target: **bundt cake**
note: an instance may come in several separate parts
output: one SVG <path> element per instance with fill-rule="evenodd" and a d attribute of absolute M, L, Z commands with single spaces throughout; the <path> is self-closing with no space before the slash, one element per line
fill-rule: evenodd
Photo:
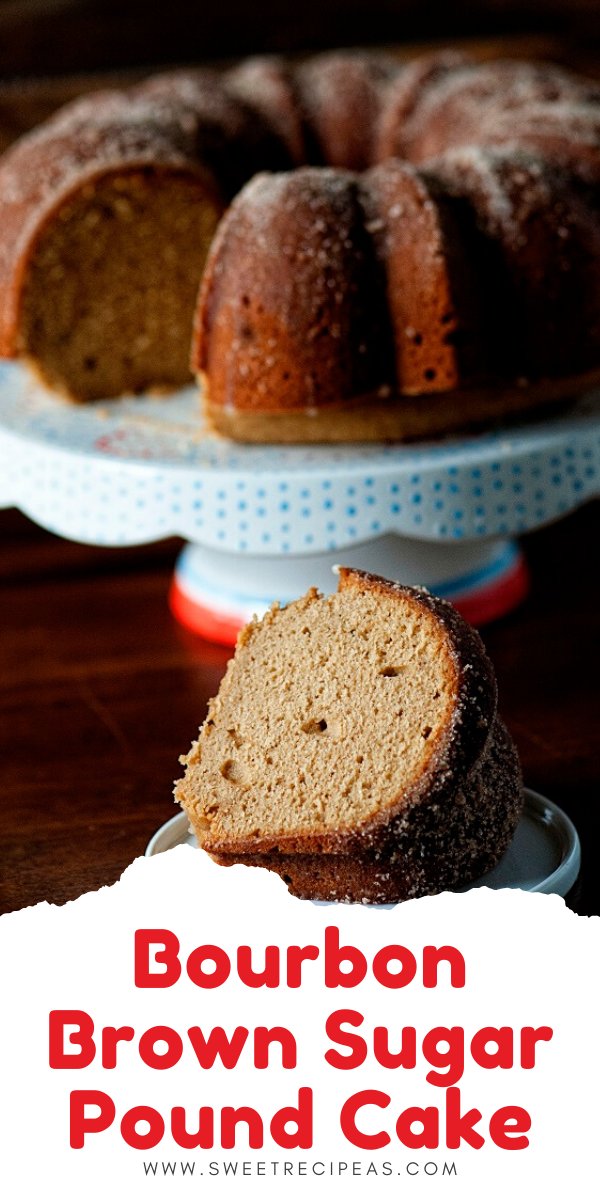
<path fill-rule="evenodd" d="M 553 64 L 502 60 L 475 65 L 466 56 L 444 52 L 414 61 L 394 83 L 377 129 L 375 156 L 380 162 L 389 157 L 405 158 L 418 165 L 449 150 L 465 146 L 484 147 L 506 143 L 546 153 L 551 160 L 578 170 L 585 177 L 597 183 L 600 164 L 600 83 L 573 74 Z"/>
<path fill-rule="evenodd" d="M 600 252 L 600 85 L 550 64 L 503 61 L 481 63 L 447 50 L 401 65 L 383 54 L 352 52 L 321 55 L 296 67 L 278 59 L 250 59 L 230 71 L 190 70 L 159 75 L 131 89 L 93 95 L 72 104 L 9 150 L 0 163 L 0 355 L 25 359 L 50 386 L 80 401 L 181 385 L 191 380 L 189 363 L 202 382 L 205 408 L 217 431 L 244 440 L 301 441 L 412 438 L 468 427 L 570 396 L 600 379 L 597 275 Z M 212 244 L 199 296 L 198 286 Z"/>
<path fill-rule="evenodd" d="M 187 771 L 175 790 L 202 847 L 220 864 L 242 863 L 276 870 L 296 896 L 380 904 L 462 887 L 492 868 L 510 843 L 522 806 L 522 784 L 516 750 L 498 716 L 495 676 L 480 639 L 449 604 L 420 589 L 401 586 L 360 571 L 341 568 L 338 593 L 323 598 L 315 589 L 282 609 L 275 605 L 261 621 L 254 619 L 240 634 L 235 654 L 195 745 L 183 761 Z"/>
<path fill-rule="evenodd" d="M 283 60 L 275 58 L 250 58 L 229 72 L 227 81 L 230 93 L 240 98 L 248 108 L 259 113 L 267 127 L 275 131 L 285 147 L 294 166 L 300 166 L 308 161 L 307 143 L 308 130 L 303 117 L 292 70 Z"/>
<path fill-rule="evenodd" d="M 310 162 L 358 171 L 366 170 L 374 161 L 376 129 L 385 100 L 388 85 L 401 73 L 397 63 L 381 54 L 362 54 L 335 53 L 316 57 L 297 68 L 297 83 L 300 108 L 307 124 Z"/>
<path fill-rule="evenodd" d="M 326 441 L 424 437 L 475 426 L 564 399 L 600 381 L 600 215 L 600 86 L 552 65 L 502 61 L 480 65 L 453 51 L 421 57 L 400 70 L 385 61 L 378 72 L 366 60 L 344 76 L 342 55 L 309 63 L 296 76 L 296 84 L 313 102 L 303 104 L 320 151 L 336 169 L 305 168 L 283 178 L 271 175 L 255 179 L 242 190 L 222 221 L 207 263 L 195 321 L 192 363 L 202 382 L 205 409 L 217 431 L 247 441 Z M 339 120 L 337 141 L 324 114 L 334 112 L 344 92 L 340 77 L 362 97 L 364 121 L 354 121 L 362 139 L 359 146 Z M 356 215 L 336 232 L 335 204 Z"/>

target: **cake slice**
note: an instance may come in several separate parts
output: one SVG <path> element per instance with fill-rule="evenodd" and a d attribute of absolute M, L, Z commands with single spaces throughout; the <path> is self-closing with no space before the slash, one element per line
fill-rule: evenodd
<path fill-rule="evenodd" d="M 275 605 L 261 621 L 254 620 L 242 632 L 233 658 L 197 741 L 185 759 L 186 773 L 174 792 L 189 817 L 200 846 L 224 866 L 238 862 L 271 868 L 282 876 L 293 893 L 308 898 L 372 903 L 397 901 L 464 885 L 494 866 L 510 842 L 522 807 L 522 785 L 516 751 L 496 712 L 496 683 L 479 635 L 466 624 L 452 606 L 421 589 L 405 587 L 357 570 L 340 568 L 338 593 L 323 598 L 315 589 L 283 609 Z"/>
<path fill-rule="evenodd" d="M 260 117 L 229 92 L 214 72 L 202 70 L 162 74 L 135 88 L 90 94 L 68 105 L 9 149 L 0 162 L 0 356 L 25 361 L 46 386 L 72 399 L 85 402 L 152 390 L 168 391 L 191 383 L 189 356 L 198 285 L 217 224 L 230 199 L 259 168 L 291 166 L 287 150 Z"/>

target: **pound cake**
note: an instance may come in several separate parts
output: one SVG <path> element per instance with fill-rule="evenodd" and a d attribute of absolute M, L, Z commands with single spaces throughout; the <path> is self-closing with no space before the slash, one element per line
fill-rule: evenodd
<path fill-rule="evenodd" d="M 316 56 L 296 66 L 277 58 L 250 59 L 224 73 L 206 69 L 169 72 L 128 89 L 98 93 L 74 102 L 10 149 L 0 161 L 0 356 L 26 361 L 50 387 L 80 401 L 181 386 L 199 376 L 206 411 L 216 431 L 246 441 L 329 441 L 421 437 L 476 426 L 575 395 L 600 379 L 600 215 L 600 85 L 548 63 L 478 62 L 463 53 L 437 52 L 404 64 L 378 52 L 350 51 Z M 201 293 L 197 290 L 212 243 Z"/>
<path fill-rule="evenodd" d="M 291 165 L 286 150 L 256 114 L 228 95 L 216 74 L 192 71 L 183 77 L 162 76 L 133 90 L 95 93 L 67 106 L 44 125 L 15 144 L 0 161 L 0 355 L 24 359 L 51 388 L 82 402 L 153 389 L 173 389 L 191 382 L 189 359 L 193 315 L 201 272 L 217 223 L 231 197 L 257 169 Z"/>
<path fill-rule="evenodd" d="M 511 841 L 522 807 L 522 783 L 516 750 L 498 715 L 495 676 L 479 636 L 450 605 L 422 589 L 402 586 L 355 569 L 340 568 L 337 594 L 323 597 L 315 589 L 283 608 L 275 604 L 262 620 L 253 620 L 240 634 L 236 651 L 199 736 L 185 759 L 186 772 L 174 790 L 201 845 L 220 865 L 263 866 L 280 874 L 293 894 L 304 898 L 369 903 L 394 902 L 464 886 L 495 866 Z"/>

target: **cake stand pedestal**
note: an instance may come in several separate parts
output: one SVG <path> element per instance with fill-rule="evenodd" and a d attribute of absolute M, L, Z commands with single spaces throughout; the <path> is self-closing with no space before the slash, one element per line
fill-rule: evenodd
<path fill-rule="evenodd" d="M 452 600 L 467 619 L 479 625 L 510 611 L 527 593 L 527 569 L 514 537 L 558 518 L 597 493 L 600 476 L 600 399 L 597 394 L 581 400 L 560 417 L 478 435 L 406 446 L 373 444 L 334 446 L 245 446 L 214 437 L 201 428 L 194 388 L 167 399 L 146 397 L 78 406 L 66 404 L 35 384 L 17 364 L 1 364 L 0 369 L 0 505 L 15 505 L 48 530 L 77 541 L 112 546 L 139 544 L 177 534 L 190 540 L 177 562 L 170 603 L 179 620 L 205 637 L 231 645 L 244 622 L 276 599 L 286 602 L 314 585 L 331 592 L 337 585 L 331 567 L 337 563 L 365 568 L 406 583 L 419 583 Z"/>
<path fill-rule="evenodd" d="M 190 542 L 178 559 L 169 597 L 171 609 L 180 622 L 211 640 L 233 645 L 241 627 L 255 614 L 261 615 L 275 598 L 284 603 L 301 595 L 312 585 L 325 594 L 337 588 L 334 568 L 339 562 L 407 583 L 424 585 L 437 595 L 451 599 L 470 623 L 481 625 L 503 615 L 518 604 L 527 594 L 529 580 L 524 556 L 515 542 L 508 539 L 493 539 L 482 543 L 467 541 L 461 545 L 447 545 L 388 534 L 371 541 L 348 545 L 341 550 L 311 555 L 277 557 L 249 556 L 241 562 L 238 555 L 216 551 Z"/>

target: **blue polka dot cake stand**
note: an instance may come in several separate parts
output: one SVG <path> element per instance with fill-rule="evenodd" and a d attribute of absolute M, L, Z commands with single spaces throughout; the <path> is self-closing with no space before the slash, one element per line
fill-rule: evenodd
<path fill-rule="evenodd" d="M 242 623 L 277 599 L 286 602 L 314 584 L 327 592 L 337 585 L 331 569 L 336 562 L 362 567 L 408 583 L 420 583 L 453 600 L 467 618 L 478 625 L 510 611 L 526 594 L 528 572 L 514 537 L 558 518 L 597 492 L 600 475 L 600 395 L 589 395 L 553 418 L 471 436 L 407 445 L 250 446 L 232 443 L 208 433 L 199 421 L 197 395 L 192 387 L 168 398 L 144 397 L 72 406 L 41 388 L 17 364 L 0 364 L 0 505 L 15 505 L 48 530 L 78 541 L 113 546 L 139 544 L 178 533 L 190 541 L 178 559 L 171 594 L 172 610 L 183 623 L 209 638 L 231 645 Z"/>

